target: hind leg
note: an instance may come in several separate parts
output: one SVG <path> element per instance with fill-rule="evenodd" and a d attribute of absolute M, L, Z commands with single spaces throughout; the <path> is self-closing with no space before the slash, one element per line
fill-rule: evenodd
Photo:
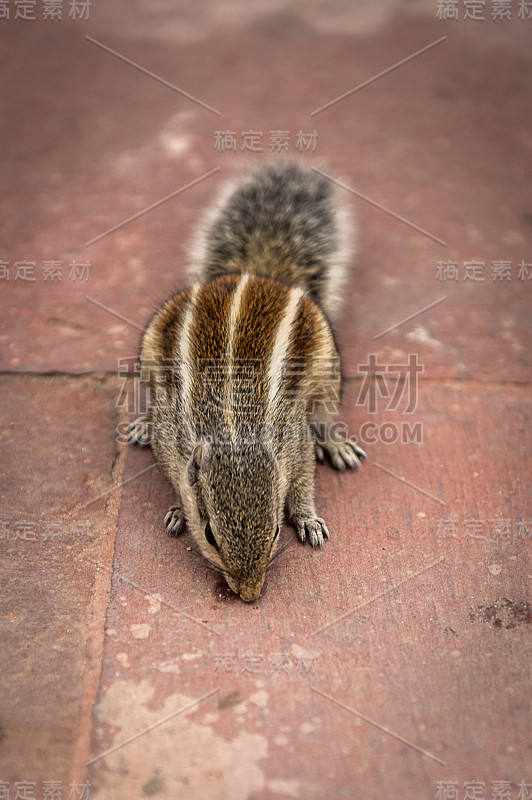
<path fill-rule="evenodd" d="M 333 425 L 327 425 L 327 423 L 310 421 L 311 426 L 313 430 L 315 438 L 315 447 L 316 457 L 318 461 L 323 462 L 327 456 L 332 466 L 339 470 L 360 468 L 362 461 L 367 457 L 365 451 L 355 442 L 352 439 L 342 435 L 335 430 Z"/>
<path fill-rule="evenodd" d="M 318 461 L 324 461 L 326 455 L 333 467 L 339 470 L 350 469 L 358 469 L 361 465 L 361 461 L 366 458 L 366 453 L 348 433 L 344 425 L 339 423 L 339 403 L 341 380 L 339 370 L 332 365 L 329 374 L 324 376 L 321 380 L 316 382 L 316 388 L 307 401 L 307 418 L 314 434 L 315 444 L 315 453 Z"/>

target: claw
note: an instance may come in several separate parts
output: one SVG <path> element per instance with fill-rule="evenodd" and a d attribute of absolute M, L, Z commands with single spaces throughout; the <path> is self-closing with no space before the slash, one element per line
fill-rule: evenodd
<path fill-rule="evenodd" d="M 321 463 L 322 462 L 323 462 L 325 457 L 323 448 L 318 444 L 316 442 L 315 447 L 315 456 L 317 461 Z"/>
<path fill-rule="evenodd" d="M 175 536 L 179 535 L 185 528 L 185 519 L 181 507 L 177 506 L 172 506 L 165 516 L 164 521 L 168 533 Z"/>
<path fill-rule="evenodd" d="M 329 531 L 323 519 L 319 518 L 294 518 L 292 521 L 296 528 L 297 534 L 301 542 L 306 542 L 307 536 L 312 547 L 323 546 L 325 539 L 329 538 Z"/>

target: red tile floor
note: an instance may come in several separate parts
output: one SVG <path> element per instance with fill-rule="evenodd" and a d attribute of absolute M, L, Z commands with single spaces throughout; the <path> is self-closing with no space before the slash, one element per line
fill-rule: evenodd
<path fill-rule="evenodd" d="M 42 4 L 26 4 L 36 20 L 15 19 L 19 2 L 0 20 L 2 121 L 1 146 L 2 417 L 0 798 L 229 798 L 233 800 L 348 798 L 523 800 L 532 797 L 530 662 L 532 509 L 530 494 L 532 223 L 530 168 L 532 161 L 532 7 L 509 2 L 511 15 L 491 20 L 494 4 L 457 3 L 459 19 L 438 19 L 437 2 L 325 3 L 199 7 L 93 1 L 88 18 L 81 18 L 45 19 Z M 290 155 L 342 181 L 344 200 L 358 220 L 358 250 L 337 328 L 346 379 L 342 416 L 369 451 L 360 474 L 340 474 L 318 465 L 315 501 L 332 534 L 320 553 L 298 543 L 289 527 L 281 533 L 290 548 L 274 563 L 260 601 L 246 606 L 192 553 L 190 536 L 167 538 L 162 521 L 173 495 L 149 451 L 125 447 L 118 436 L 142 402 L 133 369 L 141 330 L 158 304 L 186 282 L 187 245 L 202 210 L 225 179 L 267 157 L 279 131 Z M 483 6 L 484 21 L 463 20 L 471 5 Z"/>

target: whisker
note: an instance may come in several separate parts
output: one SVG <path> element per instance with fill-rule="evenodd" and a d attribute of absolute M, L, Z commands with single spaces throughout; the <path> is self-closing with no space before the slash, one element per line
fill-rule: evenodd
<path fill-rule="evenodd" d="M 206 556 L 200 551 L 192 547 L 187 547 L 188 550 L 201 558 L 207 568 L 225 576 L 230 575 L 230 573 Z M 288 540 L 283 546 L 279 547 L 272 557 L 266 569 L 268 570 L 274 561 L 287 550 L 293 546 L 294 542 Z"/>
<path fill-rule="evenodd" d="M 288 549 L 292 547 L 294 543 L 291 541 L 287 541 L 282 547 L 278 548 L 270 560 L 270 561 L 267 568 L 268 570 L 269 568 L 275 559 L 276 559 L 283 553 Z"/>
<path fill-rule="evenodd" d="M 206 566 L 212 570 L 224 575 L 229 575 L 228 571 L 221 567 L 215 562 L 210 559 L 201 552 L 192 547 L 187 548 L 195 554 L 201 558 L 202 560 L 207 562 Z"/>

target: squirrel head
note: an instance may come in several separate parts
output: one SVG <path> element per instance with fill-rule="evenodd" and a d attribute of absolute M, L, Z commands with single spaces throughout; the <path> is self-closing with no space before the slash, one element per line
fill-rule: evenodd
<path fill-rule="evenodd" d="M 265 579 L 265 573 L 277 545 L 286 491 L 286 482 L 283 478 L 279 463 L 271 447 L 264 441 L 237 442 L 226 439 L 221 441 L 204 440 L 196 446 L 188 462 L 187 479 L 197 512 L 195 530 L 196 540 L 204 556 L 222 572 L 230 588 L 244 600 L 250 602 L 258 598 Z"/>

